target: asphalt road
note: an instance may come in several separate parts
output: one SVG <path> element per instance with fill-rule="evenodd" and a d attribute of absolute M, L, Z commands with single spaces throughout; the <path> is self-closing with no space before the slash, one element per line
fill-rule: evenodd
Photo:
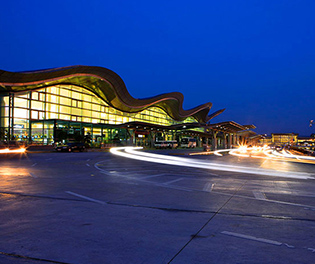
<path fill-rule="evenodd" d="M 112 263 L 257 263 L 314 263 L 315 255 L 315 180 L 315 165 L 247 158 L 206 156 L 187 156 L 187 151 L 177 150 L 163 150 L 156 153 L 232 166 L 243 166 L 268 169 L 282 169 L 288 171 L 292 178 L 246 173 L 185 167 L 161 164 L 118 157 L 106 152 L 42 153 L 29 153 L 22 157 L 18 155 L 0 158 L 0 264 L 19 263 L 65 263 L 69 264 Z M 301 172 L 311 175 L 309 179 L 298 178 Z"/>

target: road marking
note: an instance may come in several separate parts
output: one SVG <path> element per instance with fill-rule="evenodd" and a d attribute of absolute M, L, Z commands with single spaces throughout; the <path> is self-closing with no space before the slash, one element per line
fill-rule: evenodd
<path fill-rule="evenodd" d="M 85 160 L 88 161 L 90 161 L 90 159 Z"/>
<path fill-rule="evenodd" d="M 258 238 L 253 236 L 241 234 L 232 232 L 224 231 L 223 230 L 222 234 L 228 235 L 240 238 L 242 238 L 259 242 L 261 242 L 274 245 L 280 246 L 284 243 L 276 241 L 262 238 Z"/>
<path fill-rule="evenodd" d="M 214 184 L 213 184 L 209 182 L 210 183 L 206 183 L 203 189 L 203 191 L 210 192 L 213 190 Z"/>
<path fill-rule="evenodd" d="M 275 184 L 276 188 L 288 190 L 290 190 L 288 183 L 284 182 L 275 182 Z"/>
<path fill-rule="evenodd" d="M 265 199 L 264 202 L 274 203 L 287 205 L 300 207 L 304 207 L 305 210 L 315 210 L 315 206 L 303 204 L 292 203 L 290 202 L 286 202 L 275 200 Z M 248 196 L 240 195 L 234 195 L 234 197 L 242 198 L 246 199 L 250 199 L 251 200 L 256 199 L 256 198 Z M 212 192 L 214 193 L 226 196 L 231 196 L 231 193 L 226 193 L 215 191 Z"/>
<path fill-rule="evenodd" d="M 168 188 L 177 190 L 190 192 L 193 190 L 184 187 L 174 186 L 173 186 L 162 184 L 155 183 L 154 185 L 159 186 L 164 188 Z M 151 183 L 153 182 L 148 182 Z"/>
<path fill-rule="evenodd" d="M 256 199 L 261 200 L 266 200 L 266 197 L 264 193 L 259 191 L 252 191 L 254 196 L 255 196 Z"/>
<path fill-rule="evenodd" d="M 167 174 L 163 173 L 161 174 L 157 174 L 144 177 L 139 178 L 140 180 L 145 179 L 157 177 L 161 176 L 165 176 Z"/>
<path fill-rule="evenodd" d="M 309 250 L 313 252 L 314 253 L 315 253 L 315 249 L 313 248 L 306 248 Z"/>
<path fill-rule="evenodd" d="M 37 165 L 37 163 L 35 163 L 31 166 L 33 167 Z"/>
<path fill-rule="evenodd" d="M 311 209 L 312 208 L 307 208 L 307 207 L 303 209 L 308 210 L 310 210 L 315 211 L 315 208 Z"/>
<path fill-rule="evenodd" d="M 177 179 L 163 183 L 164 185 L 168 185 L 182 180 L 185 178 L 179 178 Z"/>
<path fill-rule="evenodd" d="M 86 166 L 91 166 L 88 164 L 86 164 Z"/>
<path fill-rule="evenodd" d="M 32 173 L 29 173 L 31 177 L 35 178 L 39 178 L 37 176 Z"/>
<path fill-rule="evenodd" d="M 295 246 L 290 245 L 286 243 L 283 244 L 289 248 L 295 248 Z"/>
<path fill-rule="evenodd" d="M 79 197 L 83 199 L 85 199 L 92 202 L 98 203 L 104 205 L 108 203 L 98 200 L 85 196 L 69 191 L 64 191 L 67 193 L 71 195 Z"/>

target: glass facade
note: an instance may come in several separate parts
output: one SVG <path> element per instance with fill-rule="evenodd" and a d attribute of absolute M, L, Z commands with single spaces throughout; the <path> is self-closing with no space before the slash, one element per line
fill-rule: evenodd
<path fill-rule="evenodd" d="M 193 123 L 197 122 L 193 117 L 189 117 L 182 122 L 175 121 L 164 111 L 157 107 L 151 107 L 137 113 L 128 113 L 120 111 L 110 106 L 91 92 L 78 86 L 72 85 L 58 85 L 17 93 L 8 93 L 0 96 L 0 140 L 14 139 L 20 141 L 30 141 L 34 143 L 45 144 L 50 144 L 65 139 L 80 140 L 84 137 L 95 144 L 108 143 L 115 141 L 115 139 L 120 139 L 128 140 L 132 137 L 132 133 L 128 129 L 116 128 L 115 125 L 124 124 L 130 122 L 143 122 L 158 125 L 167 126 L 185 123 Z M 168 134 L 167 137 L 171 137 L 172 134 Z"/>

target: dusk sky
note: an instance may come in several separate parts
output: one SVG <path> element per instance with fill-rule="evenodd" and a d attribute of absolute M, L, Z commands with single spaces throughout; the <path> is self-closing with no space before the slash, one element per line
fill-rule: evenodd
<path fill-rule="evenodd" d="M 254 131 L 261 134 L 280 133 L 297 133 L 308 136 L 315 131 L 315 126 L 309 128 L 309 121 L 315 117 L 315 0 L 272 0 L 172 1 L 122 1 L 92 0 L 88 1 L 72 0 L 38 1 L 11 0 L 2 2 L 0 21 L 0 69 L 10 71 L 24 71 L 76 65 L 101 66 L 115 71 L 124 81 L 131 95 L 136 98 L 151 97 L 162 93 L 178 91 L 184 94 L 184 109 L 189 109 L 207 102 L 213 102 L 211 113 L 226 107 L 225 111 L 211 122 L 234 121 L 241 124 L 253 124 L 257 127 Z"/>

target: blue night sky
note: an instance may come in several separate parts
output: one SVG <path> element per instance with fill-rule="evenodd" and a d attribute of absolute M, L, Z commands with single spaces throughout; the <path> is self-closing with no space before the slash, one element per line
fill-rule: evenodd
<path fill-rule="evenodd" d="M 88 1 L 70 0 L 40 1 L 11 0 L 2 2 L 0 21 L 0 69 L 11 71 L 23 71 L 74 65 L 100 66 L 111 69 L 122 77 L 131 95 L 136 98 L 150 97 L 163 93 L 177 91 L 185 94 L 184 109 L 189 109 L 206 102 L 213 102 L 211 113 L 226 107 L 225 111 L 211 122 L 234 121 L 241 124 L 253 124 L 257 126 L 255 132 L 264 134 L 294 132 L 304 136 L 315 132 L 315 127 L 309 127 L 309 121 L 315 117 L 315 0 L 273 0 L 171 1 L 122 1 L 92 0 Z"/>

